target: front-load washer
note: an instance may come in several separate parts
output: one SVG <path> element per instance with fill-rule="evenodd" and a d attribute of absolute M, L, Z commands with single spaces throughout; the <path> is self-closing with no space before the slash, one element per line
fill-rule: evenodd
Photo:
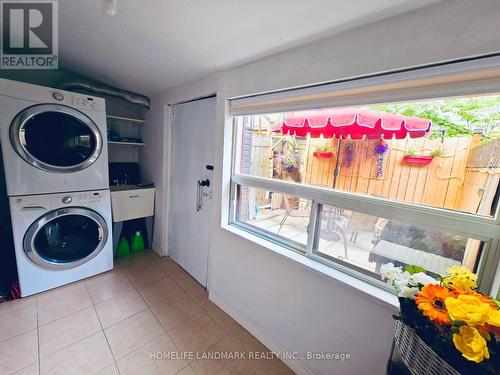
<path fill-rule="evenodd" d="M 17 267 L 21 292 L 21 296 L 27 296 L 92 276 L 113 269 L 113 252 L 111 230 L 112 226 L 110 194 L 109 190 L 99 190 L 58 194 L 35 195 L 9 198 L 15 247 Z"/>
<path fill-rule="evenodd" d="M 0 79 L 0 138 L 5 170 L 7 194 L 13 196 L 60 192 L 109 189 L 106 116 L 105 101 L 101 98 L 8 80 Z"/>

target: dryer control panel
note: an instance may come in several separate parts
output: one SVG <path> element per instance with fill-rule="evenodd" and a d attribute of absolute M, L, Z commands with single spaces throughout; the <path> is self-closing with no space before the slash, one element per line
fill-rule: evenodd
<path fill-rule="evenodd" d="M 68 105 L 77 108 L 87 110 L 101 109 L 99 104 L 94 97 L 84 95 L 80 94 L 72 93 L 61 91 L 53 91 L 52 94 L 53 99 L 54 99 L 62 104 Z"/>
<path fill-rule="evenodd" d="M 82 110 L 86 110 L 105 111 L 105 101 L 103 98 L 52 88 L 4 79 L 0 79 L 0 95 L 2 95 L 29 101 L 36 103 L 57 103 L 73 107 Z"/>

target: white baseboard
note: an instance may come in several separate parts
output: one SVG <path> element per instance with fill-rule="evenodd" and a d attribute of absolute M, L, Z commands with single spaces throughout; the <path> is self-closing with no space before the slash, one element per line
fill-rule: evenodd
<path fill-rule="evenodd" d="M 226 301 L 225 299 L 213 292 L 209 292 L 209 299 L 225 312 L 229 315 L 248 331 L 270 350 L 277 353 L 290 352 L 289 350 L 284 347 L 269 335 L 255 323 L 250 320 Z M 315 375 L 312 371 L 303 366 L 302 362 L 296 359 L 285 358 L 281 360 L 298 375 Z"/>
<path fill-rule="evenodd" d="M 154 251 L 161 257 L 168 255 L 167 252 L 162 249 L 158 244 L 153 241 L 152 244 L 152 250 Z"/>

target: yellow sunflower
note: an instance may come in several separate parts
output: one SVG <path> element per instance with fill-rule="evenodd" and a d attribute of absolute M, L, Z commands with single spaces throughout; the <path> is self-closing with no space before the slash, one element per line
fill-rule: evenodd
<path fill-rule="evenodd" d="M 451 325 L 445 303 L 446 298 L 455 296 L 449 290 L 436 284 L 427 284 L 422 288 L 415 301 L 419 310 L 421 310 L 425 316 L 437 323 L 445 325 Z"/>

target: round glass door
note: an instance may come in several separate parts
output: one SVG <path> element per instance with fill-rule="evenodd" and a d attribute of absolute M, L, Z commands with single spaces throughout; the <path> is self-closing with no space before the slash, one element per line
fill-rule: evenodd
<path fill-rule="evenodd" d="M 24 237 L 24 250 L 28 257 L 35 263 L 46 268 L 57 268 L 62 269 L 75 267 L 84 263 L 95 257 L 103 248 L 107 240 L 108 232 L 105 220 L 96 212 L 88 209 L 76 207 L 56 210 L 48 213 L 40 218 L 29 227 Z"/>
<path fill-rule="evenodd" d="M 102 139 L 98 128 L 92 120 L 84 114 L 70 107 L 61 105 L 43 104 L 30 107 L 19 113 L 14 119 L 11 125 L 10 132 L 11 142 L 16 151 L 24 160 L 38 168 L 52 172 L 72 172 L 84 169 L 93 163 L 98 158 L 102 148 Z"/>

